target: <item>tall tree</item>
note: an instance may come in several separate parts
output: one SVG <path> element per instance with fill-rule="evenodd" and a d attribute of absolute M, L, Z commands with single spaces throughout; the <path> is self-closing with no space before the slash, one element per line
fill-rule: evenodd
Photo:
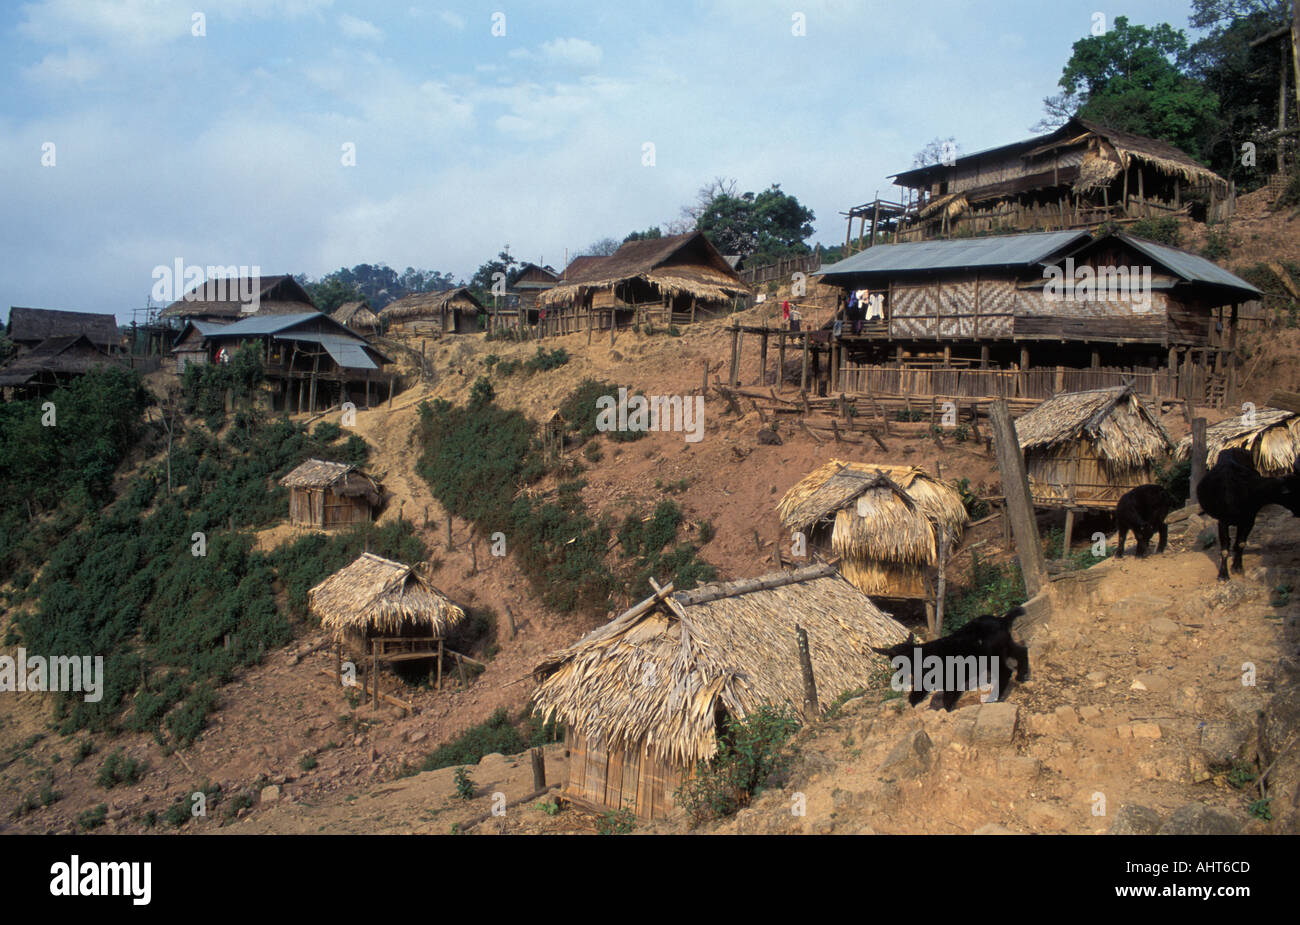
<path fill-rule="evenodd" d="M 1153 27 L 1130 23 L 1126 16 L 1118 16 L 1105 34 L 1088 36 L 1075 42 L 1059 83 L 1066 95 L 1079 100 L 1078 115 L 1114 128 L 1164 140 L 1196 156 L 1217 128 L 1219 102 L 1214 93 L 1188 73 L 1191 55 L 1185 33 L 1164 22 Z"/>
<path fill-rule="evenodd" d="M 779 184 L 775 184 L 758 193 L 746 192 L 740 195 L 718 192 L 698 219 L 696 225 L 722 253 L 763 260 L 806 253 L 810 250 L 805 241 L 812 233 L 815 214 L 804 206 L 792 195 L 782 191 Z"/>

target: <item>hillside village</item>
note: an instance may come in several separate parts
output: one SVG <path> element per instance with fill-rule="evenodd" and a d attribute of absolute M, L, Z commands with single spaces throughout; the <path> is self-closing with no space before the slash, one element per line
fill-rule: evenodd
<path fill-rule="evenodd" d="M 1300 173 L 1280 155 L 1271 180 L 1247 192 L 1171 143 L 1076 116 L 1045 134 L 898 172 L 896 198 L 844 206 L 845 242 L 762 262 L 699 229 L 642 237 L 553 266 L 523 263 L 495 290 L 463 281 L 389 300 L 329 299 L 292 272 L 202 276 L 130 325 L 108 312 L 12 306 L 4 330 L 0 422 L 7 490 L 0 529 L 0 832 L 129 834 L 1300 834 Z M 898 682 L 886 650 L 972 634 L 988 620 L 1011 629 L 1014 656 L 990 689 L 964 688 L 950 711 Z M 96 696 L 50 690 L 57 655 L 103 655 Z M 1206 477 L 1232 463 L 1231 515 L 1215 515 Z M 1224 523 L 1249 506 L 1248 539 L 1230 571 Z M 1160 508 L 1149 523 L 1124 519 L 1145 486 Z M 31 657 L 51 658 L 45 681 L 32 681 Z"/>

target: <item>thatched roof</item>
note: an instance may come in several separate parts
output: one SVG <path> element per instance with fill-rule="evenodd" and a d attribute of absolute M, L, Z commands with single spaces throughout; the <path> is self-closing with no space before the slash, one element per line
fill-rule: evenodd
<path fill-rule="evenodd" d="M 311 297 L 292 275 L 282 274 L 241 277 L 214 277 L 190 290 L 162 311 L 159 317 L 220 317 L 234 319 L 255 315 L 271 315 L 292 314 L 316 310 Z M 252 304 L 253 298 L 243 298 L 245 292 L 254 294 L 257 303 L 255 311 L 246 311 Z"/>
<path fill-rule="evenodd" d="M 578 257 L 566 270 L 564 278 L 553 288 L 539 294 L 538 305 L 551 305 L 564 303 L 580 298 L 585 291 L 609 289 L 638 279 L 656 287 L 662 294 L 674 297 L 681 294 L 691 295 L 702 301 L 723 301 L 751 291 L 701 231 L 687 234 L 626 242 L 612 256 L 592 259 L 577 267 Z"/>
<path fill-rule="evenodd" d="M 452 310 L 471 311 L 477 314 L 486 314 L 486 309 L 466 286 L 437 292 L 409 294 L 389 304 L 379 313 L 381 318 L 394 322 L 417 320 L 430 320 Z"/>
<path fill-rule="evenodd" d="M 410 566 L 366 552 L 349 565 L 322 581 L 308 592 L 309 607 L 320 619 L 323 628 L 336 634 L 349 630 L 373 630 L 380 633 L 396 632 L 405 624 L 429 628 L 434 635 L 443 636 L 465 618 L 464 611 L 436 589 Z"/>
<path fill-rule="evenodd" d="M 808 533 L 816 523 L 834 518 L 832 549 L 846 559 L 868 560 L 929 565 L 937 561 L 936 526 L 950 541 L 955 540 L 968 520 L 961 496 L 952 484 L 934 478 L 917 467 L 851 462 L 833 459 L 808 475 L 785 494 L 777 507 L 783 527 Z"/>
<path fill-rule="evenodd" d="M 33 345 L 50 338 L 63 338 L 85 335 L 90 342 L 100 347 L 108 347 L 118 344 L 121 339 L 115 315 L 108 313 L 78 312 L 13 306 L 10 310 L 8 325 L 8 338 L 16 343 Z"/>
<path fill-rule="evenodd" d="M 1138 468 L 1164 457 L 1173 449 L 1172 441 L 1155 415 L 1128 386 L 1059 394 L 1016 420 L 1015 425 L 1022 451 L 1050 448 L 1086 438 L 1108 465 L 1124 468 Z"/>
<path fill-rule="evenodd" d="M 1291 473 L 1300 457 L 1300 417 L 1292 412 L 1265 406 L 1254 410 L 1253 420 L 1243 415 L 1234 415 L 1206 429 L 1207 466 L 1213 466 L 1222 449 L 1241 448 L 1250 451 L 1257 467 L 1262 474 L 1271 475 Z M 1176 453 L 1178 458 L 1184 460 L 1190 458 L 1191 440 L 1190 434 L 1179 443 Z"/>
<path fill-rule="evenodd" d="M 365 495 L 373 505 L 379 500 L 377 483 L 352 465 L 312 458 L 302 463 L 281 479 L 279 484 L 290 488 L 331 489 L 338 494 L 347 496 Z"/>
<path fill-rule="evenodd" d="M 62 337 L 53 337 L 43 341 L 25 355 L 19 357 L 0 369 L 0 386 L 23 386 L 45 375 L 54 376 L 82 375 L 98 367 L 118 365 L 125 365 L 124 361 L 106 354 L 84 334 Z"/>
<path fill-rule="evenodd" d="M 329 316 L 334 320 L 349 327 L 360 328 L 370 328 L 377 327 L 380 322 L 379 316 L 372 311 L 366 300 L 345 302 Z"/>
<path fill-rule="evenodd" d="M 554 716 L 581 735 L 603 743 L 610 749 L 647 747 L 660 757 L 684 767 L 716 754 L 716 727 L 720 710 L 740 719 L 763 703 L 801 705 L 804 697 L 795 635 L 796 623 L 806 629 L 819 696 L 825 704 L 844 691 L 862 686 L 882 662 L 870 647 L 891 645 L 908 637 L 905 629 L 825 564 L 744 581 L 707 585 L 693 591 L 652 596 L 562 651 L 549 656 L 533 670 L 541 684 L 533 696 L 534 707 L 545 717 Z"/>
<path fill-rule="evenodd" d="M 1163 173 L 1180 177 L 1190 184 L 1210 184 L 1226 186 L 1225 180 L 1178 148 L 1166 142 L 1144 136 L 1106 127 L 1098 123 L 1076 117 L 1073 121 L 1103 139 L 1115 153 L 1123 169 L 1127 169 L 1133 159 L 1144 161 Z M 1105 150 L 1106 145 L 1099 145 L 1100 150 Z"/>

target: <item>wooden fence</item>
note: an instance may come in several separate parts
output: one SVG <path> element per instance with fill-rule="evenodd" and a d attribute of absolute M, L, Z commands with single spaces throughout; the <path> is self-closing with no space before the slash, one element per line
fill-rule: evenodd
<path fill-rule="evenodd" d="M 773 263 L 755 267 L 747 267 L 736 272 L 742 280 L 753 287 L 772 281 L 788 282 L 792 274 L 800 272 L 810 275 L 820 268 L 822 261 L 822 252 L 820 244 L 812 254 L 786 258 Z"/>
<path fill-rule="evenodd" d="M 1079 369 L 1064 367 L 1048 367 L 1027 370 L 930 368 L 845 364 L 839 389 L 848 394 L 865 394 L 881 396 L 943 396 L 957 398 L 992 398 L 1045 400 L 1059 393 L 1120 386 L 1131 383 L 1137 393 L 1152 400 L 1175 400 L 1183 397 L 1180 386 L 1185 387 L 1178 374 L 1146 367 L 1110 367 Z M 1209 386 L 1202 374 L 1193 384 L 1194 394 L 1206 394 Z"/>

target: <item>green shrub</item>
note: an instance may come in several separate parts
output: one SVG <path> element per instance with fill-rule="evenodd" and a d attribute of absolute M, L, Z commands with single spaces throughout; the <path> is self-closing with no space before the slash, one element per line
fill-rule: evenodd
<path fill-rule="evenodd" d="M 622 835 L 631 834 L 636 828 L 636 815 L 627 807 L 615 810 L 611 810 L 601 814 L 597 819 L 597 833 L 601 835 Z"/>
<path fill-rule="evenodd" d="M 1182 225 L 1176 217 L 1155 217 L 1139 219 L 1129 225 L 1128 233 L 1134 236 L 1174 247 L 1180 247 L 1182 242 Z"/>
<path fill-rule="evenodd" d="M 990 508 L 989 503 L 981 499 L 976 491 L 972 489 L 968 478 L 963 477 L 957 481 L 956 486 L 960 494 L 962 502 L 969 518 L 973 521 L 981 519 L 989 514 Z"/>
<path fill-rule="evenodd" d="M 951 633 L 972 619 L 985 613 L 1000 615 L 1027 600 L 1023 580 L 1018 563 L 1010 562 L 1004 565 L 982 560 L 977 551 L 972 551 L 971 573 L 968 587 L 959 589 L 950 584 L 945 599 L 944 633 Z"/>
<path fill-rule="evenodd" d="M 1278 210 L 1291 207 L 1300 206 L 1300 170 L 1292 174 L 1282 192 L 1274 204 L 1274 209 Z"/>
<path fill-rule="evenodd" d="M 419 770 L 426 771 L 458 765 L 476 765 L 485 755 L 493 753 L 515 754 L 525 750 L 526 745 L 519 731 L 510 721 L 506 709 L 502 706 L 487 721 L 467 729 L 453 741 L 438 747 L 425 758 Z"/>
<path fill-rule="evenodd" d="M 106 822 L 107 814 L 107 805 L 102 803 L 79 814 L 76 820 L 77 827 L 85 832 L 102 826 Z"/>
<path fill-rule="evenodd" d="M 797 715 L 787 706 L 775 707 L 764 703 L 742 720 L 727 717 L 718 740 L 717 754 L 712 760 L 700 762 L 693 777 L 684 782 L 676 791 L 675 799 L 685 810 L 692 826 L 730 815 L 749 803 L 752 796 L 770 779 L 784 770 L 781 748 L 800 725 Z"/>
<path fill-rule="evenodd" d="M 330 444 L 337 440 L 342 434 L 342 428 L 338 423 L 327 421 L 322 421 L 316 427 L 313 432 L 313 438 L 321 444 Z"/>
<path fill-rule="evenodd" d="M 454 772 L 454 779 L 457 795 L 460 799 L 468 801 L 474 798 L 476 791 L 476 785 L 469 773 L 467 768 L 461 767 Z"/>
<path fill-rule="evenodd" d="M 122 784 L 130 785 L 138 782 L 145 769 L 144 763 L 136 759 L 126 756 L 122 749 L 118 749 L 108 755 L 101 765 L 96 778 L 97 785 L 105 789 L 111 789 Z"/>
<path fill-rule="evenodd" d="M 571 359 L 564 348 L 557 348 L 548 352 L 539 345 L 535 356 L 527 360 L 524 364 L 525 369 L 530 373 L 549 371 L 567 364 Z"/>
<path fill-rule="evenodd" d="M 318 760 L 315 755 L 308 754 L 301 757 L 298 764 L 301 771 L 306 772 L 313 770 L 318 766 Z"/>

